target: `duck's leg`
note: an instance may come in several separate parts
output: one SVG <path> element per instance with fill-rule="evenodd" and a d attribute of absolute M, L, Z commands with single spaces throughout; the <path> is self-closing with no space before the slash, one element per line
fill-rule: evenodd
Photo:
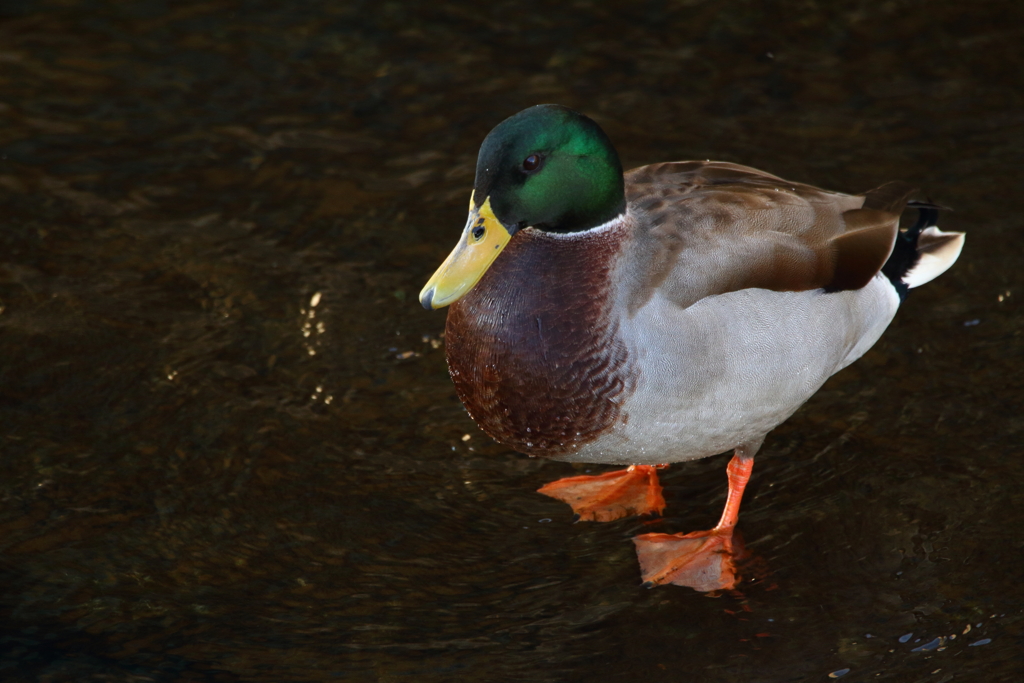
<path fill-rule="evenodd" d="M 667 583 L 691 587 L 699 591 L 708 591 L 734 588 L 739 579 L 736 572 L 733 533 L 738 519 L 741 500 L 752 470 L 754 455 L 760 446 L 761 440 L 737 448 L 727 468 L 729 488 L 727 499 L 721 518 L 713 529 L 685 534 L 645 534 L 634 538 L 644 584 L 648 588 Z"/>
<path fill-rule="evenodd" d="M 635 465 L 625 469 L 594 476 L 587 475 L 564 478 L 550 483 L 540 488 L 538 492 L 570 504 L 577 517 L 577 521 L 610 521 L 632 515 L 655 513 L 660 514 L 665 507 L 665 503 L 656 470 L 658 466 Z"/>

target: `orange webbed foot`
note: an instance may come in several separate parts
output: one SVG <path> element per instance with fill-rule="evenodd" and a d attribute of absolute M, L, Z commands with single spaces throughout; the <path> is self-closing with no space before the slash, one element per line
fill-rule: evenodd
<path fill-rule="evenodd" d="M 650 533 L 633 538 L 636 548 L 644 585 L 649 588 L 667 583 L 689 587 L 701 592 L 732 589 L 740 582 L 736 566 L 740 552 L 734 545 L 734 526 L 684 534 Z"/>
<path fill-rule="evenodd" d="M 666 508 L 655 466 L 637 465 L 626 469 L 593 476 L 587 475 L 564 478 L 550 483 L 540 488 L 538 492 L 569 504 L 577 515 L 578 521 L 611 521 L 632 515 L 649 514 L 659 514 Z"/>
<path fill-rule="evenodd" d="M 645 534 L 634 538 L 644 584 L 648 588 L 667 583 L 690 587 L 702 592 L 733 589 L 739 581 L 736 563 L 743 551 L 740 537 L 733 538 L 738 518 L 741 500 L 752 470 L 755 445 L 739 447 L 727 468 L 729 488 L 726 504 L 719 522 L 714 529 L 683 534 Z"/>

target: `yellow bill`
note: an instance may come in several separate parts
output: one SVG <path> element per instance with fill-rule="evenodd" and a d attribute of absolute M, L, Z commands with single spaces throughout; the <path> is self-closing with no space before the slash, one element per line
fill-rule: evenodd
<path fill-rule="evenodd" d="M 425 285 L 420 294 L 420 303 L 428 310 L 442 308 L 456 301 L 470 291 L 481 278 L 511 238 L 511 234 L 496 218 L 491 208 L 489 196 L 478 209 L 474 203 L 471 195 L 469 214 L 466 226 L 455 248 Z"/>

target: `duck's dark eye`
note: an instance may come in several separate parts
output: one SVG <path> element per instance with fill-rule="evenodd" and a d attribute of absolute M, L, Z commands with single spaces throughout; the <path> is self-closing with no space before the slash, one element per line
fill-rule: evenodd
<path fill-rule="evenodd" d="M 540 165 L 541 161 L 541 157 L 536 154 L 530 154 L 522 163 L 522 169 L 528 172 L 536 170 Z"/>

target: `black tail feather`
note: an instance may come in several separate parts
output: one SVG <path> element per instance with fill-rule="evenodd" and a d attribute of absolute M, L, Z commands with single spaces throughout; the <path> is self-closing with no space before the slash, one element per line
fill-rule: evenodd
<path fill-rule="evenodd" d="M 898 293 L 901 301 L 905 300 L 910 288 L 903 281 L 903 277 L 917 264 L 919 257 L 917 249 L 919 236 L 924 229 L 937 225 L 939 211 L 952 209 L 940 205 L 924 201 L 912 200 L 907 202 L 906 207 L 918 210 L 917 221 L 909 228 L 898 232 L 892 253 L 880 271 L 891 281 Z"/>

